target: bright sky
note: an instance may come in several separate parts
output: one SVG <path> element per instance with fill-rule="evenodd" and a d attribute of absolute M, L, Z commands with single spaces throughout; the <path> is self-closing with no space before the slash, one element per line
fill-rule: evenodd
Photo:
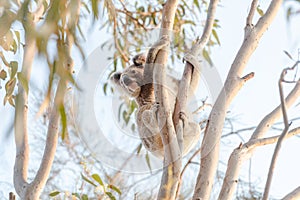
<path fill-rule="evenodd" d="M 279 104 L 279 96 L 277 84 L 279 76 L 283 68 L 293 64 L 284 54 L 282 50 L 286 50 L 296 59 L 300 41 L 298 36 L 300 32 L 300 17 L 295 18 L 291 21 L 290 26 L 286 23 L 284 9 L 281 9 L 278 15 L 272 25 L 262 39 L 258 47 L 245 70 L 245 74 L 254 71 L 256 76 L 246 84 L 235 99 L 230 110 L 233 116 L 237 116 L 236 119 L 240 123 L 236 125 L 236 129 L 256 125 L 267 114 Z M 222 1 L 222 5 L 217 9 L 217 17 L 220 21 L 221 28 L 217 31 L 221 41 L 221 46 L 214 48 L 212 58 L 222 79 L 224 80 L 235 55 L 239 48 L 242 42 L 246 16 L 249 9 L 249 1 L 232 1 Z M 300 185 L 300 160 L 295 158 L 295 152 L 299 152 L 300 144 L 300 139 L 295 137 L 284 142 L 275 171 L 271 189 L 271 194 L 275 197 L 280 198 Z M 14 110 L 8 106 L 4 108 L 1 103 L 0 110 L 0 116 L 3 116 L 0 128 L 0 156 L 2 159 L 0 166 L 0 199 L 4 194 L 7 198 L 7 191 L 12 188 L 12 173 L 14 158 L 14 142 L 12 137 L 5 138 L 7 130 L 10 130 L 9 123 L 12 118 L 11 112 Z M 255 154 L 252 160 L 252 181 L 263 189 L 274 146 L 273 146 L 260 148 Z M 88 54 L 98 47 L 106 36 L 96 30 L 87 38 L 86 47 Z M 244 165 L 244 170 L 242 170 L 242 176 L 247 179 L 248 170 L 248 165 Z M 233 138 L 231 147 L 234 148 L 240 143 L 240 140 Z M 299 106 L 291 113 L 291 117 L 295 117 L 299 110 Z M 40 74 L 40 68 L 35 67 L 33 74 Z M 224 161 L 228 160 L 228 154 L 223 155 Z M 3 99 L 3 88 L 0 93 L 0 100 Z M 262 8 L 266 8 L 263 3 Z"/>

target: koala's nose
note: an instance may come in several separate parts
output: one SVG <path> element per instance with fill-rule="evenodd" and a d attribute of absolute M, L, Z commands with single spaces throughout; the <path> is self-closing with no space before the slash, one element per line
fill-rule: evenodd
<path fill-rule="evenodd" d="M 122 74 L 122 80 L 125 85 L 129 85 L 132 81 L 129 76 L 124 74 L 123 76 Z"/>
<path fill-rule="evenodd" d="M 111 79 L 118 80 L 120 79 L 121 75 L 121 73 L 119 72 L 115 72 L 117 73 L 112 74 Z"/>

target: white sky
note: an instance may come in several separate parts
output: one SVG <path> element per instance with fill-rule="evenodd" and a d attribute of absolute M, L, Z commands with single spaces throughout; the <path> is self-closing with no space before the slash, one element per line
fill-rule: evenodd
<path fill-rule="evenodd" d="M 300 35 L 300 17 L 294 18 L 289 27 L 286 22 L 284 9 L 281 9 L 278 15 L 267 32 L 264 35 L 258 47 L 245 70 L 245 74 L 255 71 L 255 78 L 247 82 L 233 102 L 230 110 L 233 115 L 238 116 L 238 122 L 242 122 L 235 127 L 238 128 L 256 125 L 267 114 L 279 104 L 279 96 L 277 84 L 279 76 L 284 66 L 294 64 L 284 55 L 283 50 L 287 50 L 296 59 L 299 46 L 300 38 L 296 36 Z M 231 64 L 242 42 L 246 16 L 250 5 L 249 1 L 222 1 L 222 5 L 217 9 L 217 17 L 220 21 L 221 28 L 217 31 L 222 45 L 213 49 L 212 58 L 221 76 L 224 80 Z M 284 142 L 275 171 L 271 191 L 272 196 L 280 198 L 292 190 L 300 185 L 300 160 L 295 156 L 295 152 L 299 152 L 300 148 L 300 138 L 291 138 Z M 12 186 L 12 173 L 14 158 L 14 142 L 12 136 L 7 140 L 5 137 L 9 122 L 12 118 L 11 112 L 14 110 L 8 106 L 4 107 L 0 103 L 0 114 L 1 118 L 0 127 L 0 156 L 2 159 L 0 166 L 0 199 L 2 193 L 7 197 L 7 192 Z M 268 168 L 271 159 L 274 146 L 260 148 L 255 154 L 252 160 L 252 180 L 259 183 L 259 188 L 264 186 Z M 86 47 L 88 53 L 90 53 L 101 44 L 106 36 L 96 30 L 87 38 Z M 34 67 L 33 77 L 41 73 L 39 67 Z M 299 107 L 290 113 L 294 116 L 299 112 Z M 234 140 L 231 147 L 236 147 L 240 141 Z M 247 177 L 248 170 L 243 170 L 243 177 Z M 0 100 L 3 100 L 3 88 L 0 92 Z M 224 155 L 224 161 L 228 160 L 228 155 Z"/>

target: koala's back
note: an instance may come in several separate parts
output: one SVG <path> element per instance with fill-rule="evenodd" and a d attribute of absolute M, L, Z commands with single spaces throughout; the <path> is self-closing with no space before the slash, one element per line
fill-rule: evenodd
<path fill-rule="evenodd" d="M 163 150 L 163 145 L 158 125 L 153 119 L 153 115 L 152 111 L 153 105 L 151 104 L 146 104 L 148 105 L 141 106 L 138 108 L 137 113 L 137 119 L 136 117 L 139 136 L 145 148 L 156 156 L 159 157 L 164 154 L 163 153 L 164 149 Z"/>

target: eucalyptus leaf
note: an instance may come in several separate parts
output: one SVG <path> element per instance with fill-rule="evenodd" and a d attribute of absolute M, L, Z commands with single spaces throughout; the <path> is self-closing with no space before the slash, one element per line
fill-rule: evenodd
<path fill-rule="evenodd" d="M 152 175 L 152 169 L 150 161 L 149 153 L 147 152 L 145 156 L 146 162 L 149 169 Z"/>
<path fill-rule="evenodd" d="M 83 194 L 81 198 L 83 200 L 88 200 L 89 199 L 87 195 L 88 194 Z"/>
<path fill-rule="evenodd" d="M 108 185 L 108 189 L 109 188 L 115 191 L 120 195 L 123 193 L 121 192 L 120 189 L 113 185 Z"/>
<path fill-rule="evenodd" d="M 59 108 L 59 110 L 61 118 L 62 128 L 62 132 L 61 136 L 62 140 L 64 140 L 66 135 L 67 123 L 67 119 L 64 105 L 61 105 Z"/>
<path fill-rule="evenodd" d="M 103 181 L 102 180 L 98 174 L 94 174 L 93 173 L 92 178 L 96 181 L 103 187 L 104 187 Z"/>
<path fill-rule="evenodd" d="M 49 195 L 50 197 L 54 197 L 58 195 L 59 194 L 61 193 L 58 191 L 53 191 L 55 192 L 51 192 Z"/>
<path fill-rule="evenodd" d="M 97 185 L 90 180 L 81 173 L 81 178 L 82 176 L 83 180 L 92 185 L 95 187 L 97 187 Z"/>
<path fill-rule="evenodd" d="M 15 76 L 17 72 L 18 68 L 18 62 L 14 61 L 11 61 L 9 65 L 9 66 L 11 70 L 10 79 L 13 79 Z"/>
<path fill-rule="evenodd" d="M 0 79 L 5 80 L 7 77 L 7 72 L 6 71 L 2 69 L 0 72 Z"/>
<path fill-rule="evenodd" d="M 263 16 L 264 15 L 264 11 L 261 9 L 259 5 L 258 5 L 256 9 L 260 16 Z"/>
<path fill-rule="evenodd" d="M 116 197 L 110 192 L 106 192 L 106 195 L 112 200 L 116 200 Z"/>

